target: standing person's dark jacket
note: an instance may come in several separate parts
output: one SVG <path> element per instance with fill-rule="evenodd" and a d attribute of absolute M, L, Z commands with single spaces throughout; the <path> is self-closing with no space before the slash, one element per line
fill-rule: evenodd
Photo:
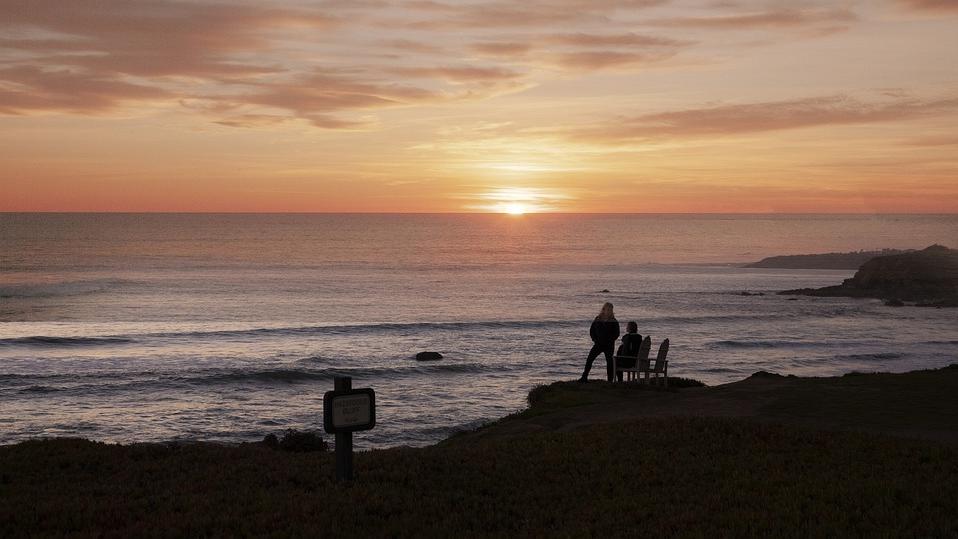
<path fill-rule="evenodd" d="M 614 318 L 606 321 L 602 321 L 597 317 L 593 322 L 590 328 L 590 335 L 593 342 L 597 344 L 607 345 L 611 348 L 619 336 L 620 332 L 618 321 Z"/>

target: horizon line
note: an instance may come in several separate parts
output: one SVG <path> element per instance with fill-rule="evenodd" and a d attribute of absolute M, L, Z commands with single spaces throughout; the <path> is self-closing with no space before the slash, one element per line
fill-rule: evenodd
<path fill-rule="evenodd" d="M 952 212 L 714 212 L 710 211 L 696 212 L 538 212 L 525 212 L 521 214 L 511 214 L 506 212 L 444 211 L 429 212 L 425 211 L 297 211 L 183 211 L 149 210 L 142 211 L 132 210 L 83 210 L 76 211 L 58 210 L 0 210 L 0 214 L 6 215 L 43 214 L 80 215 L 84 214 L 97 215 L 107 215 L 111 214 L 122 215 L 498 215 L 514 218 L 520 218 L 537 215 L 638 215 L 646 216 L 664 215 L 732 215 L 765 216 L 813 216 L 836 215 L 879 216 L 958 216 L 958 211 Z"/>

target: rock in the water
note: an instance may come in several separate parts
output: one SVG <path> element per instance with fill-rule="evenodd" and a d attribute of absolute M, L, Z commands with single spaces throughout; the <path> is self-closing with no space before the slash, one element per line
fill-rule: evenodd
<path fill-rule="evenodd" d="M 958 303 L 958 251 L 939 245 L 933 245 L 923 250 L 874 258 L 864 263 L 852 278 L 846 280 L 840 285 L 814 289 L 800 289 L 780 292 L 786 294 L 831 297 L 895 298 L 904 301 L 915 301 L 924 305 L 949 306 Z"/>
<path fill-rule="evenodd" d="M 604 289 L 599 292 L 601 293 L 610 293 L 610 290 L 608 289 Z"/>
<path fill-rule="evenodd" d="M 424 351 L 416 354 L 416 360 L 421 361 L 428 361 L 439 360 L 443 358 L 443 356 L 441 353 L 428 351 Z"/>
<path fill-rule="evenodd" d="M 884 305 L 887 306 L 896 307 L 900 307 L 904 306 L 904 302 L 901 300 L 897 298 L 889 298 L 884 301 Z"/>

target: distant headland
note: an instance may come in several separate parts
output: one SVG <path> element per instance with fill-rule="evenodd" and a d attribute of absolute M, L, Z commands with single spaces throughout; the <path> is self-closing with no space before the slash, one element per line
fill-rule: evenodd
<path fill-rule="evenodd" d="M 860 251 L 839 253 L 837 252 L 817 254 L 810 254 L 775 256 L 765 258 L 757 262 L 746 264 L 746 268 L 806 269 L 857 269 L 866 262 L 876 257 L 901 254 L 910 252 L 914 250 L 882 249 L 883 250 Z"/>
<path fill-rule="evenodd" d="M 874 257 L 863 263 L 853 277 L 845 280 L 842 284 L 815 289 L 807 288 L 782 291 L 782 295 L 801 295 L 825 297 L 852 297 L 885 299 L 889 305 L 901 305 L 905 302 L 914 302 L 917 306 L 958 307 L 958 250 L 939 245 L 932 245 L 920 251 L 911 251 Z"/>

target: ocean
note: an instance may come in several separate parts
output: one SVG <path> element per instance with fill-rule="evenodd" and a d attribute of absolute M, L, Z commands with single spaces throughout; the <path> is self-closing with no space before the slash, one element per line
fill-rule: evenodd
<path fill-rule="evenodd" d="M 777 296 L 775 290 L 838 284 L 854 271 L 747 269 L 742 264 L 775 255 L 958 244 L 958 215 L 648 215 L 154 214 L 0 214 L 0 444 L 38 437 L 69 436 L 112 442 L 191 440 L 232 442 L 253 441 L 285 429 L 321 430 L 323 393 L 332 389 L 334 375 L 352 375 L 354 387 L 373 387 L 378 401 L 376 429 L 355 435 L 357 448 L 425 445 L 522 409 L 530 387 L 579 377 L 590 345 L 588 326 L 605 300 L 613 303 L 620 323 L 634 319 L 656 348 L 663 338 L 670 338 L 670 374 L 717 384 L 738 380 L 760 370 L 808 376 L 940 367 L 958 361 L 958 310 L 884 306 L 880 300 Z M 436 362 L 416 362 L 419 351 L 438 351 L 446 357 Z M 606 367 L 600 357 L 590 377 L 603 380 Z"/>

